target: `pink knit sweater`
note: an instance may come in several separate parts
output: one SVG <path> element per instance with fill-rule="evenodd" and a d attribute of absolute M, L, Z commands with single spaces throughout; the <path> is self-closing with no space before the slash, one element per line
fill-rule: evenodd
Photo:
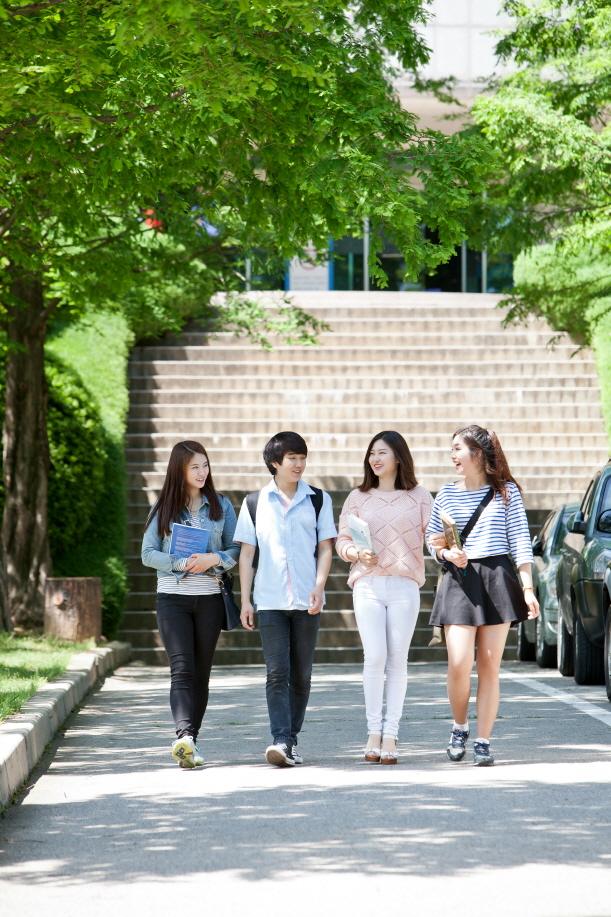
<path fill-rule="evenodd" d="M 423 546 L 424 533 L 428 524 L 433 504 L 433 496 L 423 487 L 418 485 L 410 491 L 383 492 L 372 490 L 365 493 L 354 489 L 349 495 L 341 512 L 336 549 L 342 560 L 349 561 L 346 550 L 353 544 L 347 519 L 347 514 L 352 514 L 367 522 L 371 533 L 373 549 L 378 556 L 378 564 L 372 568 L 367 568 L 361 563 L 352 563 L 347 584 L 352 587 L 357 579 L 366 575 L 410 577 L 422 586 L 425 581 Z"/>

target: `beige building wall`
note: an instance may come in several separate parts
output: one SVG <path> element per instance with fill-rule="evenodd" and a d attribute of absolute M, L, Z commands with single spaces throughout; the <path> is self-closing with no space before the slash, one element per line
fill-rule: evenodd
<path fill-rule="evenodd" d="M 481 80 L 500 70 L 494 52 L 499 36 L 492 33 L 509 28 L 511 24 L 510 18 L 501 11 L 501 0 L 434 0 L 429 7 L 433 16 L 422 32 L 432 52 L 430 60 L 423 72 L 424 78 L 441 79 L 453 76 L 458 80 L 456 96 L 466 107 L 481 90 Z M 409 78 L 397 79 L 396 87 L 405 108 L 419 115 L 423 126 L 452 133 L 460 128 L 461 121 L 446 121 L 446 115 L 460 111 L 457 107 L 444 105 L 431 96 L 424 96 L 412 90 Z"/>

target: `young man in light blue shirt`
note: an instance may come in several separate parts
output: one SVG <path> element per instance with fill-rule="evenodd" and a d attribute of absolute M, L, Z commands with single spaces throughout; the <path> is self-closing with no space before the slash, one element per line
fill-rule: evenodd
<path fill-rule="evenodd" d="M 329 494 L 307 485 L 302 479 L 307 459 L 307 445 L 301 436 L 292 432 L 280 432 L 265 445 L 263 458 L 274 480 L 256 495 L 252 495 L 243 502 L 233 540 L 242 543 L 239 566 L 242 601 L 241 618 L 243 627 L 254 630 L 254 611 L 256 607 L 267 673 L 266 690 L 273 744 L 266 749 L 266 762 L 279 766 L 293 766 L 303 760 L 295 751 L 310 694 L 311 674 L 321 611 L 325 602 L 324 587 L 331 567 L 333 539 L 337 536 Z M 254 587 L 254 607 L 249 598 L 254 574 L 253 562 L 257 563 Z"/>

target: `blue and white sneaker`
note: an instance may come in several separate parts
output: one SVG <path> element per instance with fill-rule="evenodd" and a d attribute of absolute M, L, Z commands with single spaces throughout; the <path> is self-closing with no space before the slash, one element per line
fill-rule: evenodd
<path fill-rule="evenodd" d="M 293 746 L 292 751 L 292 755 L 295 762 L 295 764 L 299 765 L 303 764 L 303 757 L 298 753 L 297 748 L 296 746 Z"/>
<path fill-rule="evenodd" d="M 204 760 L 199 749 L 196 745 L 192 737 L 187 735 L 175 741 L 172 746 L 172 757 L 179 763 L 180 767 L 188 769 L 204 765 Z"/>
<path fill-rule="evenodd" d="M 193 766 L 197 767 L 202 766 L 205 764 L 203 757 L 199 748 L 196 743 L 194 746 L 194 752 L 192 758 Z"/>
<path fill-rule="evenodd" d="M 293 753 L 292 746 L 288 743 L 283 743 L 279 742 L 272 745 L 267 748 L 265 753 L 265 757 L 268 764 L 280 767 L 290 767 L 295 766 L 296 762 Z"/>
<path fill-rule="evenodd" d="M 466 731 L 455 729 L 451 731 L 450 741 L 446 751 L 449 759 L 454 762 L 458 762 L 464 759 L 466 752 L 466 742 L 469 736 L 470 732 L 468 729 Z"/>
<path fill-rule="evenodd" d="M 489 742 L 482 742 L 474 741 L 474 766 L 490 766 L 494 765 L 494 759 L 490 752 L 490 746 Z"/>

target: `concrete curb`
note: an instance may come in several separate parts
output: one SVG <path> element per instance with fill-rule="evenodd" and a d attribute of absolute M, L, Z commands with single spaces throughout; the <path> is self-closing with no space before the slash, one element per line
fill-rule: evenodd
<path fill-rule="evenodd" d="M 99 678 L 128 662 L 131 655 L 131 644 L 115 641 L 105 646 L 76 654 L 72 657 L 64 674 L 41 688 L 26 701 L 19 713 L 7 718 L 0 726 L 0 812 L 9 805 L 14 794 L 39 761 L 47 745 L 75 707 L 85 696 Z"/>

